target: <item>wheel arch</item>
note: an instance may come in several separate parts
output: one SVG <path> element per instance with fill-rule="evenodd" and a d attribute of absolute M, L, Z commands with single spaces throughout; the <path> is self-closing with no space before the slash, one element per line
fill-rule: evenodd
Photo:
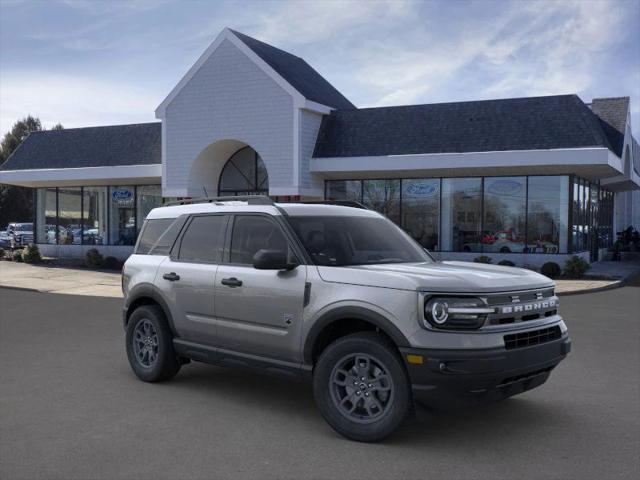
<path fill-rule="evenodd" d="M 372 310 L 363 307 L 355 306 L 342 306 L 327 312 L 317 319 L 307 335 L 303 348 L 303 362 L 308 365 L 313 365 L 319 354 L 322 350 L 318 351 L 320 347 L 327 346 L 322 344 L 329 338 L 331 338 L 331 333 L 336 327 L 344 325 L 344 322 L 350 322 L 360 325 L 367 325 L 372 328 L 366 328 L 362 330 L 372 330 L 379 331 L 384 334 L 394 343 L 397 348 L 410 346 L 409 342 L 402 332 L 387 318 L 381 314 Z"/>
<path fill-rule="evenodd" d="M 128 294 L 125 303 L 125 311 L 124 326 L 126 327 L 129 319 L 134 310 L 143 305 L 156 305 L 161 308 L 169 325 L 171 332 L 174 336 L 178 336 L 175 328 L 171 311 L 167 303 L 161 294 L 152 284 L 140 284 L 133 288 Z"/>

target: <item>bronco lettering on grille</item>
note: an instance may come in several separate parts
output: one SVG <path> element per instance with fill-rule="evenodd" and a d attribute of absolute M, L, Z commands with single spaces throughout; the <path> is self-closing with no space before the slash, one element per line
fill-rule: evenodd
<path fill-rule="evenodd" d="M 546 309 L 555 307 L 557 302 L 553 299 L 538 302 L 534 302 L 512 306 L 507 306 L 499 307 L 499 313 L 505 314 L 514 313 L 532 312 Z"/>

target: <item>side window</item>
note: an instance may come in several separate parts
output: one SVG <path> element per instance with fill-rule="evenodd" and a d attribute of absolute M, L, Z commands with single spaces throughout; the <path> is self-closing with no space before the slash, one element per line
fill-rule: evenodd
<path fill-rule="evenodd" d="M 224 240 L 224 233 L 227 217 L 223 215 L 212 215 L 208 216 L 197 216 L 192 219 L 182 237 L 179 250 L 178 257 L 178 261 L 210 263 L 218 263 L 221 258 Z"/>
<path fill-rule="evenodd" d="M 135 252 L 137 254 L 148 254 L 152 248 L 170 225 L 174 222 L 175 218 L 169 218 L 167 219 L 156 219 L 146 220 L 143 227 Z"/>
<path fill-rule="evenodd" d="M 252 264 L 255 253 L 262 249 L 282 250 L 288 253 L 288 243 L 286 238 L 279 226 L 267 218 L 260 216 L 245 216 L 239 215 L 235 217 L 231 239 L 230 252 L 230 263 L 243 264 Z"/>

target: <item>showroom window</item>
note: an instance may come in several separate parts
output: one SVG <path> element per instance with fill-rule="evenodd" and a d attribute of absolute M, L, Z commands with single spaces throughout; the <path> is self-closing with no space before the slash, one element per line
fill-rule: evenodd
<path fill-rule="evenodd" d="M 102 245 L 107 243 L 107 187 L 83 187 L 83 228 L 82 243 L 86 245 Z"/>
<path fill-rule="evenodd" d="M 527 231 L 527 237 L 528 251 L 532 253 L 567 253 L 567 235 L 569 196 L 569 182 L 566 176 L 533 176 L 528 178 Z"/>
<path fill-rule="evenodd" d="M 38 188 L 36 198 L 36 216 L 35 220 L 36 226 L 36 242 L 42 244 L 53 244 L 57 243 L 57 193 L 56 188 Z"/>
<path fill-rule="evenodd" d="M 440 179 L 407 179 L 402 181 L 402 202 L 401 206 L 402 216 L 401 225 L 408 234 L 424 247 L 434 251 L 439 249 L 440 192 Z"/>
<path fill-rule="evenodd" d="M 400 224 L 400 180 L 364 180 L 362 183 L 362 203 L 369 208 L 381 213 L 397 224 Z"/>
<path fill-rule="evenodd" d="M 109 224 L 109 241 L 111 245 L 134 245 L 136 238 L 135 205 L 135 186 L 115 186 L 109 188 L 110 213 Z"/>
<path fill-rule="evenodd" d="M 401 226 L 416 241 L 429 250 L 487 253 L 567 253 L 568 249 L 570 197 L 572 193 L 568 176 L 519 176 L 515 177 L 430 178 L 383 180 L 330 180 L 325 182 L 325 195 L 328 200 L 360 200 L 366 205 L 386 215 Z M 573 220 L 575 239 L 589 231 L 585 187 L 580 194 L 580 183 L 575 184 Z M 607 213 L 602 211 L 607 203 L 605 197 L 600 193 L 602 206 L 594 211 L 603 219 Z"/>
<path fill-rule="evenodd" d="M 101 186 L 42 188 L 36 190 L 35 226 L 37 243 L 44 244 L 79 245 L 135 245 L 137 232 L 136 225 L 142 225 L 142 220 L 150 210 L 164 203 L 159 184 L 145 186 Z"/>
<path fill-rule="evenodd" d="M 77 245 L 81 244 L 82 234 L 82 223 L 81 219 L 82 205 L 82 192 L 80 187 L 68 187 L 64 188 L 58 188 L 58 244 L 65 245 Z"/>
<path fill-rule="evenodd" d="M 521 253 L 526 251 L 526 238 L 525 234 L 526 222 L 526 177 L 486 177 L 484 181 L 484 215 L 482 245 L 482 251 L 488 253 Z"/>
<path fill-rule="evenodd" d="M 441 221 L 441 243 L 443 251 L 482 252 L 481 237 L 482 209 L 482 178 L 447 178 L 442 180 Z"/>
<path fill-rule="evenodd" d="M 358 180 L 339 180 L 337 181 L 331 181 L 326 183 L 325 199 L 329 200 L 341 200 L 362 202 L 362 181 Z"/>

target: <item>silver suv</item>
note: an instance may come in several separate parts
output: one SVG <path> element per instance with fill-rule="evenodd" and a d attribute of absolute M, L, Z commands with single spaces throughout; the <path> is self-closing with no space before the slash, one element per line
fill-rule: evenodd
<path fill-rule="evenodd" d="M 124 319 L 128 360 L 136 376 L 151 383 L 173 377 L 182 365 L 192 360 L 227 366 L 240 366 L 312 381 L 317 406 L 328 423 L 343 436 L 360 441 L 379 441 L 395 430 L 412 410 L 414 398 L 431 406 L 498 400 L 540 386 L 571 348 L 566 326 L 558 313 L 558 299 L 554 293 L 554 283 L 546 277 L 524 269 L 459 262 L 439 262 L 386 217 L 357 205 L 273 203 L 268 197 L 210 198 L 152 210 L 146 220 L 134 251 L 123 267 Z"/>

